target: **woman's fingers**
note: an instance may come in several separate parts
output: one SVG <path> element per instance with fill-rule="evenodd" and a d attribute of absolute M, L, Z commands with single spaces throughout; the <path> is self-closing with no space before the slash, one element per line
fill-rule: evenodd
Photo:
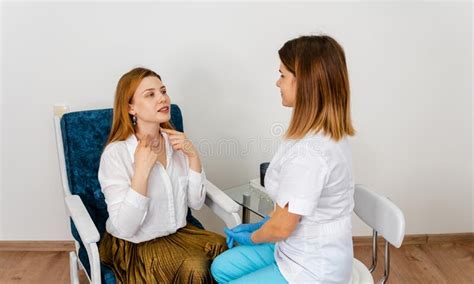
<path fill-rule="evenodd" d="M 193 144 L 188 140 L 179 139 L 177 140 L 170 140 L 170 142 L 174 150 L 181 150 L 187 155 L 191 154 L 195 152 Z"/>
<path fill-rule="evenodd" d="M 177 130 L 164 128 L 161 128 L 161 132 L 162 131 L 168 134 L 174 134 L 183 133 L 178 131 Z"/>
<path fill-rule="evenodd" d="M 171 140 L 175 140 L 180 139 L 184 140 L 187 139 L 186 135 L 183 133 L 175 130 L 167 129 L 161 129 L 166 131 L 163 131 L 168 134 L 168 139 Z"/>
<path fill-rule="evenodd" d="M 182 149 L 182 145 L 183 145 L 182 141 L 173 141 L 175 142 L 171 142 L 171 144 L 174 150 L 180 150 Z"/>
<path fill-rule="evenodd" d="M 180 139 L 183 140 L 187 139 L 185 135 L 181 133 L 182 134 L 176 134 L 168 135 L 169 140 L 176 140 Z"/>
<path fill-rule="evenodd" d="M 174 150 L 181 150 L 187 155 L 192 155 L 195 151 L 192 142 L 188 140 L 184 133 L 174 130 L 161 128 L 162 131 L 168 134 L 168 140 Z M 142 149 L 150 148 L 151 151 L 158 152 L 162 144 L 157 142 L 160 140 L 155 139 L 151 139 L 150 135 L 144 135 L 139 141 L 138 148 L 144 148 Z"/>
<path fill-rule="evenodd" d="M 235 233 L 232 231 L 233 230 L 226 227 L 224 229 L 224 233 L 227 235 L 225 236 L 234 237 Z"/>
<path fill-rule="evenodd" d="M 183 143 L 187 140 L 183 139 L 171 139 L 168 141 L 172 144 L 181 143 Z"/>

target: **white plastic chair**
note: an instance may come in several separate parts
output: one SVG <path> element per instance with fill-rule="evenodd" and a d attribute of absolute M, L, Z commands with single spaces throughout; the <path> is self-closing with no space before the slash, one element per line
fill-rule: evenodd
<path fill-rule="evenodd" d="M 386 283 L 388 279 L 390 271 L 390 244 L 398 248 L 402 245 L 405 232 L 405 220 L 403 212 L 390 200 L 386 197 L 369 190 L 364 185 L 356 185 L 354 194 L 355 204 L 354 212 L 366 224 L 373 229 L 372 246 L 372 263 L 369 269 L 361 262 L 354 257 L 352 279 L 352 283 L 365 283 L 363 284 L 375 283 L 371 274 L 375 270 L 377 263 L 377 238 L 378 234 L 382 235 L 385 239 L 384 262 L 384 277 L 378 282 Z"/>
<path fill-rule="evenodd" d="M 68 113 L 69 107 L 65 105 L 55 105 L 54 110 L 54 122 L 57 147 L 62 185 L 64 193 L 66 209 L 68 215 L 71 219 L 75 226 L 86 251 L 90 269 L 90 275 L 86 270 L 84 264 L 80 261 L 79 254 L 80 243 L 76 239 L 76 251 L 70 253 L 70 277 L 71 283 L 79 283 L 78 265 L 85 271 L 89 282 L 96 284 L 101 283 L 102 280 L 100 260 L 98 250 L 98 242 L 100 238 L 99 232 L 85 206 L 83 200 L 77 195 L 72 195 L 68 181 L 68 174 L 66 168 L 66 160 L 63 142 L 64 141 L 61 126 L 61 119 L 64 114 Z M 241 223 L 241 219 L 238 213 L 240 206 L 230 198 L 222 191 L 209 181 L 207 181 L 206 188 L 206 196 L 205 203 L 219 218 L 223 220 L 227 227 L 233 227 Z M 115 279 L 110 281 L 114 283 Z M 105 282 L 108 282 L 106 278 Z"/>

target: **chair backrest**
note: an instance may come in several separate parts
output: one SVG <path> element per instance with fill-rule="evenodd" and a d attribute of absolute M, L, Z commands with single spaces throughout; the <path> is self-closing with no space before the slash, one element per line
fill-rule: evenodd
<path fill-rule="evenodd" d="M 100 158 L 106 143 L 111 127 L 113 113 L 112 109 L 100 109 L 65 113 L 61 119 L 61 130 L 68 186 L 70 194 L 79 195 L 96 226 L 101 237 L 105 229 L 105 223 L 108 217 L 107 209 L 103 195 L 98 180 L 98 171 L 100 162 Z M 183 125 L 181 111 L 177 105 L 171 105 L 171 122 L 177 131 L 183 131 Z M 77 241 L 79 239 L 74 225 L 72 224 L 72 232 Z"/>
<path fill-rule="evenodd" d="M 369 190 L 364 185 L 356 185 L 354 194 L 355 204 L 354 211 L 358 217 L 364 221 L 367 225 L 376 230 L 379 234 L 383 235 L 386 240 L 395 247 L 399 248 L 402 244 L 405 232 L 405 220 L 403 212 L 390 200 L 386 197 Z"/>

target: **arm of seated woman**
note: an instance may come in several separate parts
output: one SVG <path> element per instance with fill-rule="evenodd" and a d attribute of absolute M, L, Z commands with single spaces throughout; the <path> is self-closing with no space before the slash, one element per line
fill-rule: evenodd
<path fill-rule="evenodd" d="M 283 240 L 289 237 L 295 229 L 300 221 L 301 216 L 297 214 L 291 213 L 288 210 L 288 204 L 283 208 L 277 205 L 270 218 L 260 229 L 254 232 L 251 236 L 252 242 L 256 244 L 261 243 L 275 242 Z"/>

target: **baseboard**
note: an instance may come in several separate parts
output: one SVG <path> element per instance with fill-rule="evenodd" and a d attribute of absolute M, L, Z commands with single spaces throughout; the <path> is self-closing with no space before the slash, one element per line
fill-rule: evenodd
<path fill-rule="evenodd" d="M 0 241 L 0 251 L 47 251 L 51 252 L 52 251 L 75 251 L 75 245 L 74 241 Z"/>
<path fill-rule="evenodd" d="M 406 235 L 403 241 L 403 245 L 419 245 L 428 244 L 451 243 L 458 243 L 462 244 L 474 242 L 474 233 L 473 232 L 469 233 L 462 233 L 440 234 L 420 234 Z M 372 242 L 372 236 L 357 236 L 353 238 L 354 246 L 371 246 Z M 379 244 L 384 244 L 384 239 L 379 236 L 377 240 Z"/>
<path fill-rule="evenodd" d="M 74 241 L 0 241 L 0 251 L 75 251 L 75 245 Z M 406 235 L 403 242 L 403 245 L 418 245 L 429 244 L 452 243 L 466 244 L 474 242 L 474 233 L 469 233 L 438 234 L 422 234 Z M 353 238 L 354 246 L 371 246 L 372 242 L 372 236 L 357 236 Z M 379 236 L 378 241 L 379 245 L 384 243 L 383 238 Z"/>

